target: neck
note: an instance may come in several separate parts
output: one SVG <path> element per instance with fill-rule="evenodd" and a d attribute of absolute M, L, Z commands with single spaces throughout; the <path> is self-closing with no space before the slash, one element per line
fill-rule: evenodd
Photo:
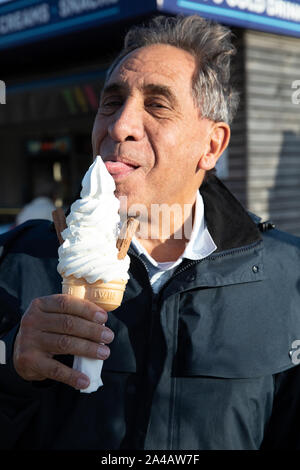
<path fill-rule="evenodd" d="M 141 220 L 139 230 L 136 236 L 140 243 L 155 260 L 159 262 L 175 261 L 181 256 L 190 237 L 193 225 L 195 209 L 195 204 L 196 194 L 194 198 L 191 202 L 182 205 L 178 204 L 168 205 L 169 204 L 152 205 L 150 216 L 147 220 Z"/>

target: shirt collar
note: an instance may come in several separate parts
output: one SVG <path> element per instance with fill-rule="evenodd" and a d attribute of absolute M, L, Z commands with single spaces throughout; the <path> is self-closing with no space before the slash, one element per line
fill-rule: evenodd
<path fill-rule="evenodd" d="M 197 191 L 195 209 L 193 228 L 189 242 L 187 244 L 183 253 L 170 267 L 173 267 L 181 262 L 183 258 L 194 260 L 199 260 L 208 256 L 217 249 L 217 248 L 206 226 L 204 215 L 204 206 L 203 199 L 199 191 Z M 158 267 L 161 264 L 154 260 L 139 242 L 136 237 L 133 237 L 132 244 L 135 250 L 139 255 L 143 254 L 154 266 Z"/>
<path fill-rule="evenodd" d="M 204 206 L 203 199 L 199 191 L 197 191 L 195 209 L 194 222 L 192 231 L 190 239 L 181 257 L 193 260 L 198 260 L 208 256 L 217 249 L 217 247 L 214 242 L 209 232 L 205 222 L 204 211 Z"/>

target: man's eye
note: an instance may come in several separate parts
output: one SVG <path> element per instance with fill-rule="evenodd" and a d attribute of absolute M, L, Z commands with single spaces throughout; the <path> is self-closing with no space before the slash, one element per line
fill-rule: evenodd
<path fill-rule="evenodd" d="M 147 106 L 149 107 L 156 108 L 167 109 L 167 106 L 165 104 L 158 102 L 150 102 L 152 103 L 148 103 Z"/>
<path fill-rule="evenodd" d="M 118 109 L 122 106 L 122 101 L 117 99 L 109 99 L 111 100 L 102 101 L 104 102 L 100 103 L 99 110 L 100 114 L 102 112 L 103 114 L 108 115 L 112 114 Z"/>
<path fill-rule="evenodd" d="M 111 107 L 120 106 L 122 104 L 120 100 L 109 100 L 111 101 L 107 101 L 101 104 L 103 105 L 100 106 L 107 107 Z"/>

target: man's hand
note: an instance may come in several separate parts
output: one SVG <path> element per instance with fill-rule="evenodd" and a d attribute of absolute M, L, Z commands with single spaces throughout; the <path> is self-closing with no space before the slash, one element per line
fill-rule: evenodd
<path fill-rule="evenodd" d="M 20 328 L 16 338 L 13 358 L 14 366 L 18 374 L 26 380 L 42 380 L 49 378 L 69 385 L 77 389 L 84 389 L 90 384 L 87 376 L 66 366 L 53 358 L 54 355 L 67 354 L 82 356 L 98 359 L 106 359 L 110 353 L 109 347 L 101 343 L 109 344 L 113 339 L 114 335 L 112 331 L 103 325 L 107 320 L 107 313 L 95 304 L 89 301 L 80 299 L 64 294 L 58 294 L 34 299 L 22 318 Z"/>

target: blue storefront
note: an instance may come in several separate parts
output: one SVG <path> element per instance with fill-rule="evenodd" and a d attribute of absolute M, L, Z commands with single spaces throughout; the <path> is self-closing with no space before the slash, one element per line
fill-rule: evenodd
<path fill-rule="evenodd" d="M 240 27 L 255 29 L 300 37 L 300 6 L 299 1 L 293 0 L 155 0 L 132 1 L 118 0 L 13 0 L 5 0 L 0 3 L 0 48 L 4 49 L 60 35 L 73 33 L 81 29 L 89 29 L 95 26 L 99 27 L 105 23 L 117 24 L 119 21 L 157 12 L 190 14 L 194 13 L 217 20 L 217 21 Z"/>
<path fill-rule="evenodd" d="M 90 132 L 105 71 L 113 55 L 121 46 L 123 36 L 131 24 L 143 21 L 155 14 L 198 14 L 232 27 L 239 50 L 235 64 L 237 84 L 241 92 L 241 106 L 236 120 L 233 124 L 231 144 L 228 153 L 224 156 L 221 174 L 238 198 L 252 210 L 266 217 L 270 216 L 284 228 L 300 234 L 300 165 L 299 144 L 300 80 L 300 2 L 295 0 L 18 0 L 0 0 L 0 79 L 5 85 L 0 94 L 0 147 L 2 167 L 6 170 L 1 172 L 0 220 L 12 220 L 19 207 L 31 198 L 36 179 L 49 175 L 55 166 L 57 175 L 62 174 L 60 185 L 60 197 L 66 205 L 74 198 L 83 172 L 90 161 Z M 8 182 L 13 173 L 15 182 L 14 189 Z M 16 165 L 20 171 L 15 172 Z"/>

